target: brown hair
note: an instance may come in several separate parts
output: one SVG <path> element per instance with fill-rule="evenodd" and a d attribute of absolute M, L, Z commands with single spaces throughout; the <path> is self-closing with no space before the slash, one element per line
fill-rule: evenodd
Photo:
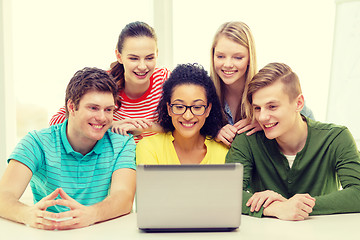
<path fill-rule="evenodd" d="M 289 100 L 291 101 L 298 97 L 302 92 L 299 79 L 296 73 L 293 72 L 291 68 L 287 65 L 283 63 L 269 63 L 256 74 L 250 82 L 248 86 L 247 97 L 249 104 L 247 107 L 250 113 L 249 117 L 253 117 L 252 106 L 252 98 L 254 93 L 263 88 L 272 84 L 277 81 L 281 81 L 284 85 L 283 89 L 285 93 L 289 96 Z"/>
<path fill-rule="evenodd" d="M 132 22 L 126 25 L 122 30 L 118 38 L 117 47 L 118 52 L 120 53 L 122 52 L 124 43 L 127 38 L 134 37 L 148 37 L 154 39 L 156 43 L 157 41 L 157 37 L 153 28 L 147 24 L 143 22 L 135 21 L 137 22 Z M 117 61 L 111 64 L 110 74 L 112 75 L 118 86 L 119 90 L 124 88 L 124 68 L 123 64 L 122 64 Z"/>
<path fill-rule="evenodd" d="M 110 75 L 106 71 L 96 68 L 90 68 L 86 67 L 81 70 L 77 71 L 71 79 L 67 87 L 66 92 L 65 103 L 66 117 L 68 117 L 69 111 L 68 113 L 67 104 L 68 100 L 71 100 L 74 104 L 76 110 L 78 109 L 80 100 L 87 92 L 91 91 L 108 92 L 112 93 L 114 99 L 114 103 L 118 102 L 117 101 L 118 93 L 118 89 L 116 84 Z"/>

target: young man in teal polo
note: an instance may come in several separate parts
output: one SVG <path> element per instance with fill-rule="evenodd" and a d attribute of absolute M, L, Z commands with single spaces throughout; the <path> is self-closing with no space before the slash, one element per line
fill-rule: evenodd
<path fill-rule="evenodd" d="M 251 106 L 249 110 L 251 117 L 259 123 L 263 130 L 250 136 L 243 134 L 237 135 L 226 157 L 226 162 L 240 162 L 244 165 L 243 200 L 243 213 L 255 216 L 270 216 L 285 220 L 302 220 L 311 215 L 360 212 L 360 158 L 358 149 L 352 136 L 346 127 L 314 121 L 301 115 L 300 112 L 304 105 L 304 98 L 302 94 L 298 77 L 287 65 L 279 63 L 270 63 L 258 72 L 249 84 L 247 98 Z"/>
<path fill-rule="evenodd" d="M 113 113 L 116 109 L 117 87 L 106 71 L 95 68 L 85 68 L 75 73 L 69 83 L 66 92 L 66 108 L 68 119 L 63 123 L 38 131 L 33 131 L 27 134 L 18 144 L 9 158 L 6 170 L 0 181 L 0 216 L 18 222 L 37 228 L 46 229 L 64 229 L 79 228 L 126 214 L 131 211 L 135 192 L 135 144 L 132 137 L 115 134 L 109 130 L 113 117 Z M 29 206 L 22 203 L 18 200 L 24 192 L 29 182 L 33 193 L 34 205 Z"/>

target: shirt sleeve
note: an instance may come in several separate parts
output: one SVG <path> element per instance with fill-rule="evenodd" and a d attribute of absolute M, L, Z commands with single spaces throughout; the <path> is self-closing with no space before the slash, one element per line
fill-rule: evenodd
<path fill-rule="evenodd" d="M 341 184 L 342 190 L 337 191 L 332 193 L 320 196 L 314 196 L 316 199 L 315 205 L 311 214 L 312 215 L 343 213 L 360 212 L 360 156 L 355 142 L 351 134 L 348 129 L 345 129 L 333 140 L 332 145 L 334 149 L 333 152 L 336 158 L 335 165 L 336 172 Z"/>
<path fill-rule="evenodd" d="M 163 82 L 165 82 L 169 77 L 171 73 L 171 71 L 170 70 L 166 68 L 162 68 L 163 72 Z"/>
<path fill-rule="evenodd" d="M 36 132 L 32 132 L 30 133 L 29 133 L 18 143 L 13 151 L 9 157 L 8 162 L 10 162 L 10 160 L 16 160 L 27 166 L 32 172 L 34 174 L 39 168 L 43 161 L 44 157 L 44 155 L 42 147 L 39 142 L 40 141 L 36 141 L 35 136 L 36 138 Z"/>
<path fill-rule="evenodd" d="M 117 157 L 114 171 L 119 169 L 122 168 L 130 168 L 136 170 L 135 157 L 135 149 L 136 147 L 134 139 L 132 135 L 130 137 L 128 136 L 122 136 L 125 140 L 124 139 L 124 143 Z"/>
<path fill-rule="evenodd" d="M 66 116 L 65 106 L 62 107 L 61 107 L 55 115 L 53 115 L 49 123 L 50 126 L 54 125 L 65 122 Z"/>
<path fill-rule="evenodd" d="M 246 206 L 247 202 L 253 194 L 250 191 L 250 183 L 252 175 L 253 167 L 253 162 L 252 158 L 251 149 L 248 141 L 246 137 L 246 133 L 242 133 L 244 134 L 237 135 L 234 140 L 226 156 L 226 163 L 241 163 L 244 169 L 243 174 L 243 185 L 242 208 L 242 213 L 248 215 L 258 217 L 262 217 L 263 213 L 263 207 L 257 212 L 251 212 L 250 207 Z"/>

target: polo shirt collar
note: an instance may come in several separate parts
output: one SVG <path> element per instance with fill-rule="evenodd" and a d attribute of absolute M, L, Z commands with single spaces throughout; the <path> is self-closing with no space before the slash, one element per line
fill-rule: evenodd
<path fill-rule="evenodd" d="M 108 133 L 106 131 L 104 135 L 100 140 L 98 140 L 96 144 L 92 150 L 91 152 L 93 152 L 97 154 L 100 154 L 102 152 L 104 139 L 106 134 Z"/>
<path fill-rule="evenodd" d="M 67 138 L 66 131 L 68 123 L 68 119 L 66 119 L 62 125 L 61 127 L 60 134 L 62 142 L 64 146 L 64 148 L 67 153 L 68 154 L 73 153 L 75 153 L 80 154 L 74 150 L 73 149 L 69 142 Z M 99 154 L 101 153 L 105 135 L 107 134 L 107 131 L 104 135 L 104 136 L 102 139 L 98 140 L 94 147 L 87 155 L 92 153 L 93 151 L 95 154 Z"/>

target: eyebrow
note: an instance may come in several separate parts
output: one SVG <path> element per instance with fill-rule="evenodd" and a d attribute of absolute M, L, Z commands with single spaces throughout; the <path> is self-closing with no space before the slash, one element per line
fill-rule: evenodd
<path fill-rule="evenodd" d="M 200 101 L 205 103 L 206 102 L 202 99 L 197 99 L 193 101 L 195 103 Z M 175 99 L 174 102 L 178 101 L 182 103 L 185 102 L 183 100 L 179 99 Z"/>
<path fill-rule="evenodd" d="M 91 106 L 102 107 L 101 105 L 93 103 L 89 103 L 85 105 L 87 106 Z M 105 107 L 103 108 L 115 108 L 115 105 L 110 105 Z"/>
<path fill-rule="evenodd" d="M 245 52 L 235 52 L 234 54 L 230 54 L 233 56 L 234 55 L 245 55 Z M 221 51 L 215 50 L 214 54 L 224 54 L 226 53 Z"/>
<path fill-rule="evenodd" d="M 274 104 L 280 103 L 278 102 L 280 101 L 272 100 L 270 101 L 265 103 L 265 105 Z M 258 105 L 254 103 L 253 102 L 252 106 L 260 106 Z"/>
<path fill-rule="evenodd" d="M 126 56 L 131 57 L 140 57 L 137 55 L 133 54 L 129 54 Z M 145 56 L 146 57 L 155 56 L 155 53 L 152 53 Z"/>

